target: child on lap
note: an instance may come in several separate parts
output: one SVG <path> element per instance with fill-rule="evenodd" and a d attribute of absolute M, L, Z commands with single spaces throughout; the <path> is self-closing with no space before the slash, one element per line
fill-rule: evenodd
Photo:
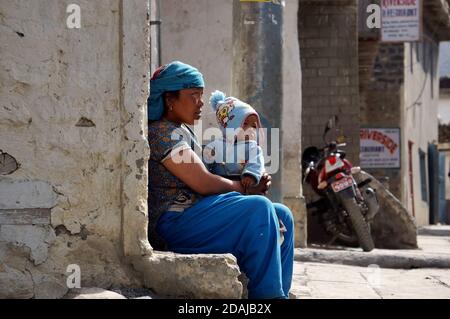
<path fill-rule="evenodd" d="M 246 193 L 249 188 L 258 184 L 265 170 L 263 152 L 258 142 L 262 140 L 261 123 L 258 113 L 248 104 L 233 97 L 226 97 L 224 92 L 216 91 L 211 94 L 210 105 L 216 114 L 216 118 L 224 137 L 214 140 L 206 146 L 203 153 L 203 157 L 208 168 L 212 173 L 233 179 L 240 179 L 242 185 Z M 286 229 L 280 220 L 281 243 L 283 239 L 283 233 Z"/>

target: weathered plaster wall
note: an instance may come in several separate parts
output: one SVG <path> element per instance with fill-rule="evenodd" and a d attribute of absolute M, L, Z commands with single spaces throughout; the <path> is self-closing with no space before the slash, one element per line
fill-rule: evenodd
<path fill-rule="evenodd" d="M 148 64 L 146 60 L 146 0 L 127 1 L 125 10 L 140 9 L 134 20 L 123 16 L 123 2 L 118 0 L 93 1 L 81 0 L 77 2 L 81 9 L 81 29 L 69 29 L 66 25 L 66 1 L 49 0 L 33 1 L 18 0 L 0 2 L 0 149 L 14 156 L 20 164 L 20 168 L 8 177 L 0 177 L 0 188 L 11 193 L 0 197 L 0 297 L 49 298 L 61 297 L 66 291 L 66 267 L 70 264 L 80 265 L 82 286 L 108 287 L 112 285 L 137 285 L 134 272 L 120 261 L 123 251 L 122 213 L 131 211 L 142 216 L 141 230 L 135 229 L 134 234 L 145 233 L 146 208 L 145 197 L 136 205 L 136 198 L 146 193 L 138 188 L 146 182 L 144 167 L 146 159 L 144 118 Z M 123 31 L 135 27 L 135 31 L 128 31 L 142 37 L 142 51 L 124 51 Z M 138 189 L 122 193 L 124 186 Z M 132 26 L 132 21 L 139 21 L 142 25 Z M 141 69 L 137 72 L 129 71 L 137 66 Z"/>

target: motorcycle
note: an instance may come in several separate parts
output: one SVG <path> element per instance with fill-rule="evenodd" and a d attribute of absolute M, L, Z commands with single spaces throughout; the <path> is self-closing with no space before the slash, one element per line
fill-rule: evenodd
<path fill-rule="evenodd" d="M 313 210 L 314 215 L 319 214 L 319 220 L 326 232 L 332 236 L 329 245 L 337 239 L 349 245 L 359 245 L 365 252 L 375 249 L 370 227 L 371 223 L 379 208 L 376 191 L 369 186 L 371 179 L 366 179 L 358 184 L 353 176 L 361 171 L 360 167 L 355 167 L 345 158 L 346 154 L 341 148 L 346 147 L 345 143 L 339 144 L 335 141 L 327 142 L 326 137 L 337 121 L 337 116 L 327 122 L 323 135 L 325 145 L 322 149 L 312 146 L 305 149 L 302 155 L 302 162 L 303 182 L 308 183 L 319 197 L 319 199 L 307 204 L 307 208 Z"/>

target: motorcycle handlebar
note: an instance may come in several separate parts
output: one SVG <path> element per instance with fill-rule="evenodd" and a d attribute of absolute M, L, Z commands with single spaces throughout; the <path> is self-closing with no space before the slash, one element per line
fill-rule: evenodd
<path fill-rule="evenodd" d="M 331 148 L 345 147 L 346 145 L 346 143 L 342 143 L 338 144 L 336 142 L 332 142 L 322 148 L 321 150 L 324 151 Z"/>

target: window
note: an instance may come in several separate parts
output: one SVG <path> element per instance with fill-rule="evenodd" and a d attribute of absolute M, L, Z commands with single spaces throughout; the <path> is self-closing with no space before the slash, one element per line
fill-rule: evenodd
<path fill-rule="evenodd" d="M 419 149 L 420 168 L 421 186 L 421 190 L 422 200 L 426 202 L 428 201 L 428 190 L 427 185 L 426 166 L 426 153 Z"/>

